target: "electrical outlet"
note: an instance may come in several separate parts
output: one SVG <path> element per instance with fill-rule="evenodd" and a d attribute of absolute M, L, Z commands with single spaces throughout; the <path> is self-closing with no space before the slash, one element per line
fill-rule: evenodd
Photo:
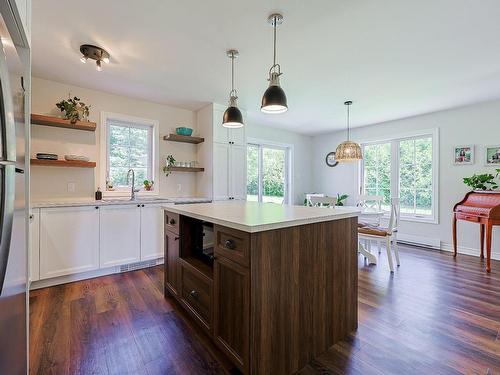
<path fill-rule="evenodd" d="M 182 189 L 182 185 L 181 184 L 177 184 L 177 190 L 179 193 Z"/>
<path fill-rule="evenodd" d="M 67 185 L 67 191 L 70 192 L 75 192 L 76 184 L 75 182 L 69 182 Z"/>

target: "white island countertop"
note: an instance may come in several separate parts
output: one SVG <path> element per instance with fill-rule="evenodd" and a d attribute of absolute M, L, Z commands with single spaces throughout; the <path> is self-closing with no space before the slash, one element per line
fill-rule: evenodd
<path fill-rule="evenodd" d="M 188 205 L 164 206 L 165 210 L 175 213 L 220 225 L 251 233 L 308 224 L 354 217 L 358 216 L 360 209 L 352 207 L 323 208 L 288 205 L 282 205 L 271 203 L 263 203 L 239 201 L 225 201 L 223 202 L 203 203 Z"/>

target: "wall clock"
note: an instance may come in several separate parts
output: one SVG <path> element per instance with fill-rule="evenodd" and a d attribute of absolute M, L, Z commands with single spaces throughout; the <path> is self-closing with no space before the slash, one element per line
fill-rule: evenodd
<path fill-rule="evenodd" d="M 333 167 L 337 166 L 339 162 L 335 159 L 335 152 L 331 152 L 327 154 L 325 159 L 326 163 L 329 167 Z"/>

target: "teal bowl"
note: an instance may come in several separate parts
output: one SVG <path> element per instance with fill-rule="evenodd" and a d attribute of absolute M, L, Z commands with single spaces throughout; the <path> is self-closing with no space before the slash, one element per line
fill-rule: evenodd
<path fill-rule="evenodd" d="M 193 130 L 192 128 L 182 127 L 177 127 L 176 129 L 176 133 L 177 135 L 190 136 L 192 135 Z"/>

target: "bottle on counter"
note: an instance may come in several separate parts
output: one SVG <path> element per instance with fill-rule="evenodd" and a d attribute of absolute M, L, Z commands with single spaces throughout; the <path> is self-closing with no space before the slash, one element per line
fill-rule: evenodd
<path fill-rule="evenodd" d="M 102 200 L 102 192 L 101 192 L 99 187 L 98 187 L 96 192 L 95 193 L 95 200 Z"/>

